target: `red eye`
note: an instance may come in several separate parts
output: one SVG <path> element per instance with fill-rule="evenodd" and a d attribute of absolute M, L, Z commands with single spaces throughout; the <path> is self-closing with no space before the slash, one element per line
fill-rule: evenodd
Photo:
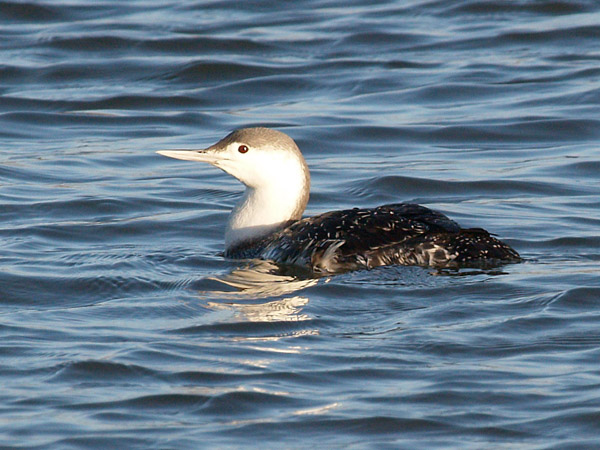
<path fill-rule="evenodd" d="M 248 152 L 249 148 L 245 145 L 240 145 L 238 148 L 239 153 L 241 153 L 243 154 Z"/>

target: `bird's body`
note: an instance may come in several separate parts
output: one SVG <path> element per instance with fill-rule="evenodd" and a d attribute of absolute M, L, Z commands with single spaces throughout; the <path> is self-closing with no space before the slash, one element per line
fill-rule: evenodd
<path fill-rule="evenodd" d="M 432 266 L 510 262 L 521 260 L 517 252 L 482 229 L 463 229 L 455 222 L 440 213 L 419 205 L 402 203 L 380 206 L 376 208 L 334 211 L 303 219 L 301 217 L 308 201 L 310 178 L 308 168 L 295 142 L 286 134 L 267 128 L 248 128 L 235 131 L 206 150 L 172 150 L 158 152 L 173 158 L 208 162 L 232 175 L 246 185 L 246 191 L 231 213 L 225 235 L 226 247 L 225 256 L 233 258 L 257 258 L 307 267 L 318 272 L 335 272 L 395 264 Z"/>

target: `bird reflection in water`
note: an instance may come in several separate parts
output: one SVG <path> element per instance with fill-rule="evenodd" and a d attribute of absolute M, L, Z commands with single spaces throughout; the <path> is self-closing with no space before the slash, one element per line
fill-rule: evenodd
<path fill-rule="evenodd" d="M 286 267 L 279 266 L 272 261 L 252 260 L 246 265 L 222 276 L 210 277 L 210 279 L 221 284 L 226 288 L 234 288 L 230 290 L 219 290 L 203 291 L 202 295 L 209 295 L 212 299 L 206 303 L 206 307 L 215 310 L 234 310 L 236 319 L 251 322 L 295 322 L 312 320 L 310 316 L 302 312 L 309 301 L 308 297 L 291 295 L 304 288 L 315 285 L 319 282 L 319 278 L 309 277 L 305 274 Z M 295 330 L 294 335 L 316 334 L 315 330 Z M 273 297 L 284 297 L 273 300 Z M 234 303 L 230 300 L 239 300 Z"/>
<path fill-rule="evenodd" d="M 292 266 L 280 265 L 268 260 L 251 260 L 245 266 L 236 269 L 222 276 L 208 278 L 236 290 L 232 291 L 211 291 L 210 294 L 221 296 L 225 298 L 242 298 L 253 299 L 270 297 L 289 294 L 304 288 L 315 285 L 319 280 L 311 272 Z"/>

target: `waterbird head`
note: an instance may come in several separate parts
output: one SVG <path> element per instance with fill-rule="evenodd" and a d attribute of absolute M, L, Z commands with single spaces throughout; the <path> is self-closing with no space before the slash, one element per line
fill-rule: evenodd
<path fill-rule="evenodd" d="M 308 190 L 310 182 L 310 178 L 308 168 L 302 155 L 294 140 L 284 133 L 268 128 L 259 127 L 237 129 L 213 145 L 205 149 L 195 150 L 165 150 L 157 151 L 160 155 L 182 160 L 206 162 L 232 175 L 248 187 L 255 188 L 275 186 L 280 189 L 288 189 L 298 183 L 302 184 L 302 188 Z"/>
<path fill-rule="evenodd" d="M 163 150 L 156 153 L 169 157 L 184 160 L 206 162 L 225 171 L 246 185 L 246 191 L 234 208 L 230 216 L 225 234 L 225 242 L 228 250 L 263 237 L 281 228 L 291 221 L 300 219 L 308 202 L 310 187 L 310 177 L 308 167 L 296 143 L 284 133 L 269 128 L 244 128 L 233 132 L 212 146 L 201 150 Z"/>

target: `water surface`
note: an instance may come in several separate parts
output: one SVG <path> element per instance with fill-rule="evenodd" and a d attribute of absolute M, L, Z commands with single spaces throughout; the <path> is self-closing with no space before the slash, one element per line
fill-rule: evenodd
<path fill-rule="evenodd" d="M 524 448 L 595 447 L 600 433 L 600 310 L 600 138 L 600 9 L 595 2 L 355 1 L 339 4 L 326 1 L 254 2 L 26 2 L 0 1 L 0 445 L 10 448 L 304 448 L 316 445 L 337 448 L 489 447 Z M 387 267 L 315 279 L 297 270 L 223 259 L 223 231 L 228 213 L 243 188 L 233 179 L 209 166 L 161 158 L 156 149 L 205 147 L 239 126 L 271 125 L 296 139 L 312 170 L 312 195 L 306 214 L 399 201 L 418 202 L 444 212 L 464 226 L 484 227 L 515 247 L 527 261 L 490 270 L 437 271 L 418 267 Z"/>

